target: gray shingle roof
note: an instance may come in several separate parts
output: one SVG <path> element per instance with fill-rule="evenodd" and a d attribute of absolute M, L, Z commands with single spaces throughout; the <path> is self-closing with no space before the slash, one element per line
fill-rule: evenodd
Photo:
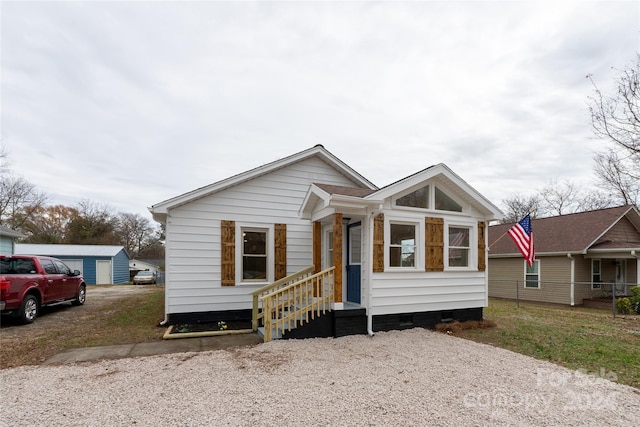
<path fill-rule="evenodd" d="M 626 205 L 617 207 L 532 220 L 532 229 L 536 253 L 585 252 L 589 249 L 602 248 L 618 249 L 629 248 L 640 248 L 640 216 L 637 210 L 631 206 Z M 490 226 L 488 232 L 490 255 L 509 254 L 515 254 L 519 253 L 512 239 L 506 233 L 515 224 L 511 223 Z M 626 226 L 630 231 L 623 235 L 618 235 L 614 238 L 608 235 L 611 240 L 605 239 L 605 234 L 621 221 L 625 221 Z"/>

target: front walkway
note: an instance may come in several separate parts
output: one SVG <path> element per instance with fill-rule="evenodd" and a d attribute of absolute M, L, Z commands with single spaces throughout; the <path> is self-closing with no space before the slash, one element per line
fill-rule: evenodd
<path fill-rule="evenodd" d="M 256 333 L 249 334 L 239 334 L 208 337 L 178 339 L 109 346 L 71 349 L 53 356 L 45 361 L 45 365 L 54 365 L 110 359 L 118 359 L 132 357 L 140 357 L 183 352 L 195 352 L 224 349 L 236 347 L 252 346 L 263 342 L 262 338 Z"/>

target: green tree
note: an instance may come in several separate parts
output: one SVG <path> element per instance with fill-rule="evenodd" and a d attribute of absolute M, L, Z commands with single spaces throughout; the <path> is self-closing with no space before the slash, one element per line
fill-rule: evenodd
<path fill-rule="evenodd" d="M 65 239 L 65 243 L 72 244 L 89 244 L 118 245 L 122 242 L 117 234 L 118 218 L 111 213 L 108 206 L 99 204 L 88 200 L 84 200 L 79 203 L 75 214 L 68 223 L 67 232 Z"/>
<path fill-rule="evenodd" d="M 28 236 L 25 241 L 29 243 L 58 244 L 65 242 L 68 231 L 68 227 L 72 219 L 78 215 L 77 209 L 61 205 L 51 205 L 49 206 L 42 206 L 35 210 L 31 218 L 26 222 L 22 228 L 22 232 Z"/>

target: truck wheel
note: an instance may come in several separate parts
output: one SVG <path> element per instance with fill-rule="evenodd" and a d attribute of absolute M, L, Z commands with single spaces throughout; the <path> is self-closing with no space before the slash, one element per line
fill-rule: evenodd
<path fill-rule="evenodd" d="M 78 291 L 76 298 L 72 301 L 72 305 L 77 306 L 79 306 L 84 304 L 86 299 L 86 289 L 85 285 L 81 285 Z"/>
<path fill-rule="evenodd" d="M 37 316 L 39 311 L 39 304 L 37 299 L 35 296 L 28 294 L 24 299 L 21 305 L 18 315 L 19 321 L 24 324 L 28 324 L 33 322 Z"/>

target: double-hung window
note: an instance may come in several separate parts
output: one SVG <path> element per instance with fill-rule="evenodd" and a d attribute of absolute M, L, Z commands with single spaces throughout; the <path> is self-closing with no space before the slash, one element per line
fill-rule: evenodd
<path fill-rule="evenodd" d="M 391 223 L 389 226 L 390 233 L 389 256 L 389 267 L 416 267 L 416 224 L 411 224 Z"/>
<path fill-rule="evenodd" d="M 258 281 L 262 282 L 267 280 L 267 268 L 268 264 L 267 249 L 267 230 L 250 228 L 242 228 L 242 235 L 243 240 L 242 247 L 242 276 L 244 282 Z"/>
<path fill-rule="evenodd" d="M 469 227 L 451 226 L 448 228 L 449 234 L 448 257 L 449 267 L 469 267 L 470 253 L 471 252 L 470 239 L 471 232 Z"/>
<path fill-rule="evenodd" d="M 601 260 L 599 259 L 593 259 L 592 262 L 592 289 L 601 289 L 601 284 L 602 280 L 601 275 Z"/>
<path fill-rule="evenodd" d="M 540 273 L 539 262 L 537 259 L 530 267 L 524 260 L 525 266 L 525 281 L 524 288 L 539 289 L 540 287 Z"/>

